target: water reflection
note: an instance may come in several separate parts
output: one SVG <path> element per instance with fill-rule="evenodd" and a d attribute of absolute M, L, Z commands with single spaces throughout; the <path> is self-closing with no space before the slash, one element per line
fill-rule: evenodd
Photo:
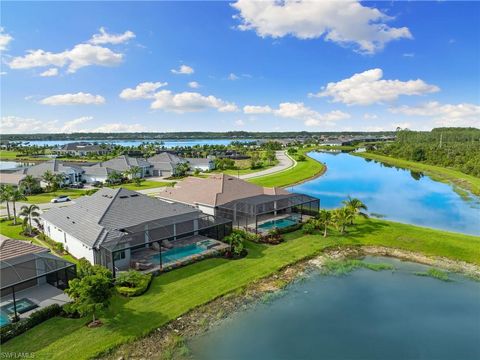
<path fill-rule="evenodd" d="M 327 165 L 328 170 L 324 176 L 294 187 L 293 190 L 321 198 L 321 206 L 325 208 L 332 208 L 340 206 L 341 202 L 349 195 L 359 198 L 367 204 L 371 212 L 383 215 L 388 219 L 408 223 L 476 235 L 480 235 L 480 198 L 472 196 L 462 196 L 454 191 L 452 187 L 447 184 L 434 181 L 423 174 L 383 164 L 346 154 L 311 153 L 311 156 Z"/>

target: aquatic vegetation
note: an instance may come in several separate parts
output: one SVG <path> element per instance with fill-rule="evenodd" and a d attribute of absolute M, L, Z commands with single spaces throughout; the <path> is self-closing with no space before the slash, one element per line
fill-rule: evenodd
<path fill-rule="evenodd" d="M 371 263 L 365 262 L 361 260 L 355 259 L 351 259 L 347 260 L 328 260 L 324 263 L 324 267 L 322 269 L 322 274 L 333 275 L 345 275 L 357 269 L 363 268 L 368 269 L 374 271 L 391 270 L 395 269 L 393 265 L 385 263 Z"/>
<path fill-rule="evenodd" d="M 430 277 L 435 278 L 439 280 L 449 282 L 447 281 L 452 281 L 449 277 L 448 272 L 440 270 L 435 268 L 432 268 L 425 272 L 415 272 L 415 275 L 419 276 Z"/>

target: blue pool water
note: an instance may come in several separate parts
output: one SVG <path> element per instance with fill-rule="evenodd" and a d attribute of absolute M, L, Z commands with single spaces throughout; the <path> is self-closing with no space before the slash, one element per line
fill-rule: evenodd
<path fill-rule="evenodd" d="M 285 219 L 274 220 L 268 221 L 259 225 L 258 224 L 258 228 L 266 230 L 269 230 L 275 228 L 283 228 L 291 226 L 296 224 L 297 222 L 294 220 L 290 218 L 283 218 Z"/>
<path fill-rule="evenodd" d="M 192 244 L 183 247 L 171 249 L 162 253 L 162 260 L 163 264 L 174 262 L 182 258 L 193 255 L 203 253 L 206 249 L 206 247 L 201 245 L 196 244 Z M 160 256 L 161 255 L 157 254 L 152 257 L 152 261 L 158 264 L 160 263 Z"/>
<path fill-rule="evenodd" d="M 8 316 L 2 312 L 0 312 L 0 327 L 1 327 L 10 323 L 10 320 Z"/>
<path fill-rule="evenodd" d="M 480 235 L 480 198 L 471 195 L 471 200 L 466 200 L 456 193 L 450 185 L 434 181 L 427 176 L 406 170 L 388 166 L 344 153 L 335 154 L 323 153 L 310 153 L 311 156 L 327 165 L 327 171 L 323 176 L 291 188 L 294 191 L 320 198 L 322 208 L 332 208 L 341 206 L 341 202 L 349 195 L 359 198 L 368 206 L 370 212 L 380 214 L 391 220 L 423 226 L 475 235 Z"/>

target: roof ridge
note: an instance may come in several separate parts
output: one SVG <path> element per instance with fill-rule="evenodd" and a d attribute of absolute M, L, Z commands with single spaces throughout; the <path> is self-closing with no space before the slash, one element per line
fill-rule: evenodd
<path fill-rule="evenodd" d="M 100 217 L 97 223 L 100 225 L 100 223 L 105 216 L 108 211 L 120 192 L 120 190 L 123 188 L 119 188 L 117 189 L 108 189 L 110 190 L 115 192 L 115 193 L 105 210 L 104 210 L 102 215 Z"/>

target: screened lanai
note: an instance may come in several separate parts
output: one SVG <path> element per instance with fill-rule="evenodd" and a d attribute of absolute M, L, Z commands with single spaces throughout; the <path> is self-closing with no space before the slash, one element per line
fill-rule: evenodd
<path fill-rule="evenodd" d="M 320 199 L 303 194 L 291 193 L 292 194 L 268 195 L 258 195 L 233 201 L 217 206 L 216 215 L 232 220 L 233 226 L 257 233 L 266 232 L 273 228 L 287 227 L 303 221 L 306 216 L 314 216 L 318 213 L 320 205 Z"/>
<path fill-rule="evenodd" d="M 29 312 L 34 309 L 49 305 L 53 303 L 63 303 L 68 301 L 68 297 L 62 292 L 68 285 L 68 281 L 72 279 L 76 276 L 76 265 L 45 251 L 40 253 L 32 253 L 0 260 L 0 268 L 1 298 L 0 309 L 1 325 L 8 324 L 11 320 Z"/>
<path fill-rule="evenodd" d="M 232 232 L 232 224 L 231 220 L 196 212 L 155 220 L 109 233 L 109 237 L 101 243 L 98 255 L 100 263 L 110 269 L 115 274 L 129 268 L 150 272 L 167 270 L 206 257 L 216 255 L 228 247 L 221 240 Z"/>

